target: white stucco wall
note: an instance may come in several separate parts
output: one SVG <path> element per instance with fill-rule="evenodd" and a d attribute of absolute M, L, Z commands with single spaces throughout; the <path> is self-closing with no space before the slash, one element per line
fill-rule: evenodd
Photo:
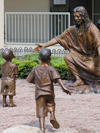
<path fill-rule="evenodd" d="M 49 12 L 50 10 L 50 0 L 4 0 L 4 12 Z M 7 45 L 6 46 L 7 48 Z"/>
<path fill-rule="evenodd" d="M 4 0 L 4 12 L 50 12 L 50 0 Z M 21 46 L 23 45 L 9 45 L 11 44 L 5 46 L 9 48 L 13 47 L 11 48 L 18 47 L 23 47 L 21 48 L 27 47 L 33 47 L 33 48 L 37 46 L 31 45 L 29 43 L 29 46 L 27 45 Z M 59 45 L 56 45 L 49 48 L 54 49 L 62 49 L 64 48 Z"/>
<path fill-rule="evenodd" d="M 49 12 L 50 10 L 50 0 L 5 0 L 4 3 L 5 8 L 5 12 Z"/>

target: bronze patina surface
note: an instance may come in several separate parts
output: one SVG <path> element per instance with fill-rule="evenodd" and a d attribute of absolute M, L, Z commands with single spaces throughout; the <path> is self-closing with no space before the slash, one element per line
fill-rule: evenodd
<path fill-rule="evenodd" d="M 3 63 L 1 69 L 2 76 L 1 81 L 1 93 L 3 96 L 3 107 L 7 107 L 8 105 L 6 101 L 6 97 L 9 96 L 10 105 L 8 106 L 13 107 L 17 106 L 13 103 L 13 96 L 16 94 L 15 89 L 16 85 L 15 87 L 15 81 L 16 83 L 15 78 L 16 78 L 15 75 L 18 74 L 18 70 L 17 66 L 13 63 L 11 62 L 14 57 L 13 51 L 9 49 L 5 49 L 2 53 L 2 57 L 7 61 Z"/>
<path fill-rule="evenodd" d="M 100 33 L 98 29 L 92 22 L 90 19 L 86 10 L 83 6 L 79 6 L 79 7 L 74 8 L 73 13 L 73 17 L 75 24 L 67 29 L 60 35 L 54 38 L 48 42 L 44 44 L 36 44 L 39 46 L 33 50 L 37 52 L 42 48 L 48 47 L 54 45 L 58 43 L 65 49 L 69 51 L 69 53 L 65 55 L 64 59 L 69 69 L 69 82 L 70 80 L 72 81 L 69 85 L 69 87 L 73 87 L 80 86 L 80 90 L 82 85 L 91 85 L 99 83 L 100 79 Z"/>
<path fill-rule="evenodd" d="M 61 87 L 62 87 L 63 91 L 67 93 L 67 94 L 71 94 L 69 90 L 65 87 L 61 79 L 59 74 L 57 72 L 53 66 L 50 66 L 48 65 L 51 59 L 51 51 L 48 49 L 43 49 L 39 51 L 39 58 L 41 61 L 41 65 L 36 66 L 31 72 L 27 78 L 27 80 L 30 84 L 31 83 L 35 84 L 35 91 L 36 107 L 36 112 L 37 116 L 39 119 L 40 128 L 43 133 L 45 133 L 45 118 L 47 115 L 49 111 L 50 115 L 50 121 L 54 128 L 58 129 L 59 127 L 60 126 L 55 117 L 55 102 L 54 87 L 53 83 L 57 83 L 58 82 Z"/>

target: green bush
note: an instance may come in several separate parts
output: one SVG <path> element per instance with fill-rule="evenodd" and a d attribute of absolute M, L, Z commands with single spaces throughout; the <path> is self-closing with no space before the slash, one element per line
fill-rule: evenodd
<path fill-rule="evenodd" d="M 50 65 L 53 65 L 59 63 L 65 63 L 64 58 L 62 57 L 56 57 L 52 56 L 50 63 Z"/>
<path fill-rule="evenodd" d="M 17 77 L 22 78 L 26 78 L 28 75 L 37 64 L 38 66 L 41 62 L 38 58 L 38 54 L 27 54 L 29 55 L 25 55 L 20 57 L 17 56 L 11 61 L 18 66 L 18 70 L 19 72 L 17 76 Z M 52 56 L 51 61 L 49 65 L 53 66 L 57 71 L 60 75 L 62 79 L 67 79 L 68 77 L 68 67 L 65 62 L 63 57 L 56 57 Z M 1 57 L 1 53 L 0 55 L 0 69 L 1 67 L 1 66 L 4 61 L 5 60 Z M 1 72 L 1 68 L 0 71 L 0 77 L 2 76 Z"/>
<path fill-rule="evenodd" d="M 38 54 L 27 54 L 29 55 L 20 56 L 22 57 L 16 56 L 17 61 L 18 60 L 23 61 L 28 60 L 32 60 L 38 64 L 40 64 L 40 61 L 38 57 Z"/>
<path fill-rule="evenodd" d="M 1 69 L 2 63 L 3 65 L 4 60 L 1 55 L 0 53 L 0 79 L 2 76 Z"/>
<path fill-rule="evenodd" d="M 19 72 L 18 77 L 22 78 L 26 78 L 32 70 L 37 64 L 38 63 L 31 61 L 33 60 L 26 60 L 28 61 L 24 61 L 18 65 L 18 70 Z"/>
<path fill-rule="evenodd" d="M 2 57 L 0 53 L 0 61 L 3 62 L 5 61 Z"/>
<path fill-rule="evenodd" d="M 52 67 L 53 65 L 56 70 L 60 75 L 62 79 L 68 79 L 68 67 L 65 62 L 58 62 L 60 63 L 52 64 Z"/>
<path fill-rule="evenodd" d="M 21 61 L 14 59 L 11 61 L 18 66 L 21 64 Z"/>
<path fill-rule="evenodd" d="M 65 62 L 64 59 L 64 57 L 55 57 L 53 56 L 51 60 L 50 65 L 53 66 L 60 75 L 62 79 L 68 79 L 68 67 Z"/>
<path fill-rule="evenodd" d="M 1 70 L 2 62 L 3 61 L 0 61 L 0 79 L 2 76 Z"/>

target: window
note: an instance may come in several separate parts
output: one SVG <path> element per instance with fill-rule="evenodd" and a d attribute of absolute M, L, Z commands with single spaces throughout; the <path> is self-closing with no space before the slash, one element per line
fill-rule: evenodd
<path fill-rule="evenodd" d="M 54 0 L 54 5 L 65 5 L 66 4 L 66 0 Z"/>

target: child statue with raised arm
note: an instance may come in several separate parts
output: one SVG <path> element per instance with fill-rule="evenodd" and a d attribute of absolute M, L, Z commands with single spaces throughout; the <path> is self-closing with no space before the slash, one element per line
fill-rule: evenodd
<path fill-rule="evenodd" d="M 48 112 L 50 112 L 50 121 L 54 128 L 58 129 L 59 128 L 59 124 L 56 119 L 55 116 L 55 100 L 54 89 L 53 82 L 56 83 L 57 83 L 58 81 L 59 85 L 64 89 L 62 90 L 68 94 L 71 94 L 69 90 L 65 87 L 60 77 L 60 76 L 54 68 L 55 67 L 51 66 L 48 65 L 51 59 L 51 53 L 50 49 L 41 49 L 39 52 L 39 58 L 41 61 L 41 65 L 36 66 L 29 75 L 27 79 L 28 82 L 31 83 L 35 84 L 35 91 L 36 105 L 37 117 L 39 118 L 40 128 L 43 133 L 45 133 L 45 117 L 46 117 Z"/>

